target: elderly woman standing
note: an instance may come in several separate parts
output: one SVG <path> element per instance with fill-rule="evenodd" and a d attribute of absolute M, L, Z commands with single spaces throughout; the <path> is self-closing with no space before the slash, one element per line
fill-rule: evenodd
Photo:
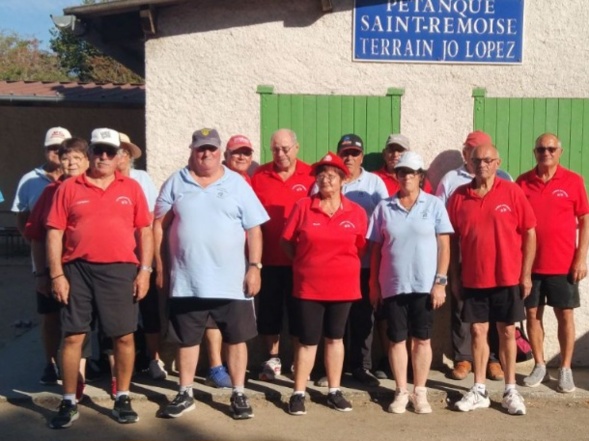
<path fill-rule="evenodd" d="M 339 411 L 352 411 L 352 405 L 342 394 L 340 386 L 344 357 L 343 335 L 352 302 L 360 299 L 360 258 L 366 242 L 367 217 L 363 208 L 341 194 L 343 182 L 349 173 L 341 158 L 333 153 L 329 153 L 313 166 L 318 190 L 317 194 L 300 200 L 296 203 L 283 231 L 281 243 L 285 251 L 293 260 L 293 291 L 295 314 L 298 319 L 297 329 L 300 341 L 296 351 L 294 391 L 289 402 L 289 413 L 295 415 L 305 415 L 305 391 L 308 378 L 314 364 L 318 345 L 323 333 L 325 344 L 325 362 L 329 391 L 327 401 L 329 406 Z"/>
<path fill-rule="evenodd" d="M 424 166 L 422 158 L 414 152 L 405 152 L 395 166 L 395 173 L 400 185 L 398 192 L 378 205 L 371 218 L 368 233 L 369 240 L 374 242 L 371 258 L 371 301 L 376 307 L 381 301 L 387 322 L 390 342 L 388 355 L 396 381 L 395 399 L 388 409 L 393 413 L 404 413 L 410 400 L 416 413 L 431 413 L 432 409 L 427 400 L 426 383 L 432 359 L 431 338 L 433 322 L 433 310 L 442 306 L 445 301 L 445 288 L 450 255 L 449 236 L 453 230 L 443 203 L 436 197 L 428 194 L 420 188 L 424 177 Z M 411 337 L 411 354 L 414 382 L 414 393 L 409 395 L 407 385 L 408 352 L 406 342 Z"/>

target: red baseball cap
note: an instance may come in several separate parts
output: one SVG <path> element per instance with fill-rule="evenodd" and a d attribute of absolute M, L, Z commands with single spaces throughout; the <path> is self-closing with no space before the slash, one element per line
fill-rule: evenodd
<path fill-rule="evenodd" d="M 464 143 L 464 147 L 468 147 L 472 148 L 477 147 L 484 144 L 491 144 L 492 140 L 490 135 L 482 131 L 477 130 L 469 133 Z"/>
<path fill-rule="evenodd" d="M 345 165 L 342 159 L 336 153 L 328 152 L 327 154 L 312 166 L 315 174 L 318 167 L 325 165 L 334 167 L 338 168 L 343 171 L 346 177 L 348 177 L 350 173 L 348 169 Z"/>
<path fill-rule="evenodd" d="M 240 148 L 246 147 L 252 150 L 254 150 L 250 141 L 246 136 L 242 135 L 233 135 L 228 141 L 226 146 L 226 150 L 231 151 L 236 150 Z"/>

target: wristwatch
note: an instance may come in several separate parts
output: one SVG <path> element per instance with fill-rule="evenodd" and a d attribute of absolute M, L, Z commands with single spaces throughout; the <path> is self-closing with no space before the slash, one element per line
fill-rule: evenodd
<path fill-rule="evenodd" d="M 256 262 L 257 263 L 251 262 L 250 261 L 249 266 L 257 267 L 256 268 L 260 270 L 263 268 L 263 267 L 262 263 Z"/>
<path fill-rule="evenodd" d="M 448 283 L 448 279 L 446 275 L 437 274 L 435 278 L 435 284 L 446 286 Z"/>
<path fill-rule="evenodd" d="M 153 272 L 153 268 L 150 266 L 141 265 L 139 269 L 141 271 L 148 271 L 146 272 L 151 273 Z"/>

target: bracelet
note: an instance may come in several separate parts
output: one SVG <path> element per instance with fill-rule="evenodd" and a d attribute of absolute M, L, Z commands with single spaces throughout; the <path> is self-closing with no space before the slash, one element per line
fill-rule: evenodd
<path fill-rule="evenodd" d="M 53 281 L 61 277 L 65 277 L 63 273 L 61 274 L 60 274 L 54 277 L 51 277 L 51 281 Z"/>

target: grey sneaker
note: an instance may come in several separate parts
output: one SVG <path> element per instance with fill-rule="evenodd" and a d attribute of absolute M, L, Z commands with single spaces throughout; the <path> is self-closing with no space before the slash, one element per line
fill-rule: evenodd
<path fill-rule="evenodd" d="M 536 387 L 545 382 L 549 381 L 550 377 L 548 373 L 545 365 L 540 365 L 536 364 L 531 372 L 528 376 L 523 379 L 523 384 L 528 387 Z"/>
<path fill-rule="evenodd" d="M 572 370 L 569 368 L 560 368 L 559 373 L 557 391 L 563 393 L 569 393 L 574 392 L 576 388 L 573 379 Z"/>
<path fill-rule="evenodd" d="M 407 406 L 409 402 L 409 394 L 407 390 L 403 390 L 397 389 L 394 396 L 394 401 L 390 404 L 388 408 L 388 412 L 392 413 L 399 414 L 405 413 Z"/>

